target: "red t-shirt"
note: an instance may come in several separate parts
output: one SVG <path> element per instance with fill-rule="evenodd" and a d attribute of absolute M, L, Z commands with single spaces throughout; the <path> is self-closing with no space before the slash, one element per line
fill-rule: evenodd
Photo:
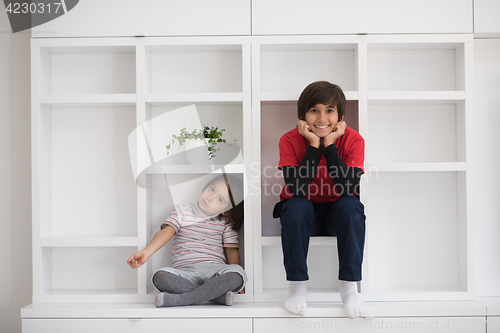
<path fill-rule="evenodd" d="M 356 167 L 364 170 L 364 140 L 360 134 L 351 128 L 346 127 L 344 134 L 334 142 L 340 156 L 347 167 Z M 307 148 L 310 144 L 308 140 L 298 132 L 298 127 L 282 135 L 279 144 L 280 158 L 278 168 L 285 166 L 294 166 L 298 167 L 303 158 Z M 314 203 L 334 202 L 340 196 L 329 174 L 325 158 L 322 154 L 316 175 L 305 197 Z M 292 196 L 285 184 L 280 195 L 280 200 L 285 200 L 291 198 Z"/>

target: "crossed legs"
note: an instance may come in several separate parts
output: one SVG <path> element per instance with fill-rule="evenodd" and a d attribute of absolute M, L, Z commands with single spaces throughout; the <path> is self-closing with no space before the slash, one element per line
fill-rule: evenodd
<path fill-rule="evenodd" d="M 195 304 L 210 300 L 223 305 L 233 305 L 233 290 L 238 290 L 244 283 L 243 277 L 239 273 L 233 272 L 227 272 L 211 279 L 200 285 L 184 277 L 167 271 L 159 270 L 153 275 L 153 283 L 160 292 L 156 297 L 155 304 L 158 307 L 181 306 Z"/>

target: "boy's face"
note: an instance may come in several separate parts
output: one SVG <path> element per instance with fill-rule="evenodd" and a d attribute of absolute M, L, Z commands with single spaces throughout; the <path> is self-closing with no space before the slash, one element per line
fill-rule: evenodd
<path fill-rule="evenodd" d="M 310 127 L 312 132 L 316 135 L 321 138 L 325 137 L 334 130 L 334 128 L 339 121 L 338 117 L 337 106 L 330 106 L 323 104 L 316 104 L 315 106 L 307 111 L 305 115 L 305 120 Z"/>
<path fill-rule="evenodd" d="M 228 190 L 226 185 L 224 181 L 217 181 L 217 182 L 210 184 L 202 193 L 199 198 L 199 206 L 207 216 L 216 215 L 224 212 L 228 206 L 230 201 Z"/>

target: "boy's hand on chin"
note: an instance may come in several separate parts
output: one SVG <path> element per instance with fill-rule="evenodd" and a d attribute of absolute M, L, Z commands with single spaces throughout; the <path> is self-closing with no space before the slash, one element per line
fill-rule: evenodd
<path fill-rule="evenodd" d="M 303 120 L 299 120 L 297 123 L 299 133 L 303 136 L 309 141 L 310 145 L 314 146 L 319 149 L 320 142 L 320 138 L 315 134 L 311 131 L 311 127 L 310 126 L 307 122 Z"/>
<path fill-rule="evenodd" d="M 345 132 L 346 126 L 346 122 L 342 120 L 337 123 L 334 128 L 332 132 L 331 132 L 324 138 L 324 142 L 325 148 L 334 143 L 335 140 L 342 136 Z"/>

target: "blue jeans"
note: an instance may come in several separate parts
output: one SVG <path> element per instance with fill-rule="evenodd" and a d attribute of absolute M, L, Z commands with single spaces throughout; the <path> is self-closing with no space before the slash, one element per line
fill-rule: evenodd
<path fill-rule="evenodd" d="M 350 281 L 360 281 L 362 277 L 361 272 L 365 235 L 365 217 L 363 204 L 355 196 L 344 196 L 331 203 L 312 203 L 304 197 L 293 197 L 285 202 L 281 208 L 281 235 L 284 259 L 284 264 L 288 281 L 305 281 L 309 279 L 307 271 L 307 256 L 310 236 L 324 236 L 328 235 L 337 237 L 337 241 L 339 265 L 339 280 Z M 330 258 L 327 253 L 324 258 Z"/>

